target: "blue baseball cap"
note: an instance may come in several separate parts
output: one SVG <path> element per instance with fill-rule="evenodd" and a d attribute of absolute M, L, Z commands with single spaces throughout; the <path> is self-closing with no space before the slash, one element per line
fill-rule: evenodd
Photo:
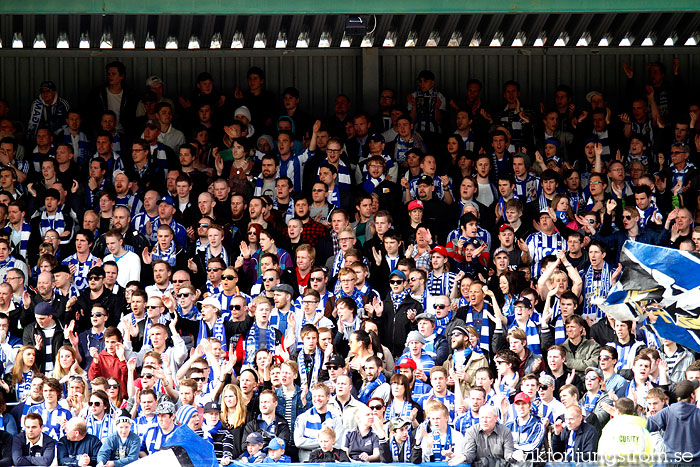
<path fill-rule="evenodd" d="M 174 207 L 176 206 L 172 197 L 168 195 L 165 196 L 161 197 L 159 201 L 158 199 L 157 205 L 159 205 L 164 202 Z"/>
<path fill-rule="evenodd" d="M 286 444 L 284 440 L 278 437 L 274 437 L 276 438 L 273 438 L 265 449 L 266 450 L 273 450 L 284 449 L 286 448 Z"/>

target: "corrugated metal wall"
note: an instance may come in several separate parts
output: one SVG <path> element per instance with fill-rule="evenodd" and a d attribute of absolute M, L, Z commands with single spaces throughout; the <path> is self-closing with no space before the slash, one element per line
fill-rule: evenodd
<path fill-rule="evenodd" d="M 88 90 L 103 80 L 105 63 L 118 58 L 127 65 L 129 85 L 142 92 L 146 77 L 154 74 L 162 77 L 166 83 L 166 94 L 172 97 L 190 94 L 195 76 L 202 71 L 209 71 L 226 92 L 232 92 L 236 86 L 246 87 L 246 71 L 251 66 L 261 66 L 267 73 L 267 88 L 277 93 L 288 86 L 296 86 L 302 94 L 302 108 L 331 111 L 334 97 L 341 92 L 347 94 L 356 106 L 362 106 L 363 71 L 376 69 L 379 76 L 378 84 L 396 89 L 401 98 L 414 89 L 418 72 L 425 68 L 433 70 L 437 77 L 437 86 L 450 98 L 463 99 L 467 78 L 479 78 L 485 85 L 484 94 L 487 101 L 495 106 L 501 104 L 501 85 L 505 80 L 516 79 L 521 83 L 523 104 L 532 105 L 540 101 L 551 102 L 555 85 L 563 83 L 573 86 L 577 102 L 582 105 L 585 93 L 593 89 L 608 90 L 612 104 L 616 102 L 616 92 L 624 87 L 624 75 L 620 66 L 623 60 L 632 63 L 639 76 L 646 76 L 645 64 L 651 61 L 663 61 L 671 74 L 672 58 L 680 59 L 680 71 L 690 89 L 700 89 L 700 47 L 640 48 L 620 48 L 428 48 L 402 49 L 380 48 L 378 54 L 363 53 L 363 49 L 233 50 L 195 51 L 124 51 L 0 49 L 0 96 L 6 97 L 23 120 L 42 80 L 49 79 L 56 81 L 61 93 L 73 104 L 82 102 Z M 375 97 L 370 95 L 364 99 L 369 111 L 374 111 Z"/>

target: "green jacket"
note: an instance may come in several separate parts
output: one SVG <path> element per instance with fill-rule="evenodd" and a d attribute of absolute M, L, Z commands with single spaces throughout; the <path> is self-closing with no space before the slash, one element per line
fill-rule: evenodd
<path fill-rule="evenodd" d="M 583 339 L 576 349 L 572 350 L 571 340 L 567 338 L 565 342 L 561 345 L 566 349 L 566 366 L 570 369 L 574 369 L 577 375 L 582 378 L 584 377 L 585 369 L 590 366 L 597 367 L 600 348 L 599 344 L 590 339 Z"/>

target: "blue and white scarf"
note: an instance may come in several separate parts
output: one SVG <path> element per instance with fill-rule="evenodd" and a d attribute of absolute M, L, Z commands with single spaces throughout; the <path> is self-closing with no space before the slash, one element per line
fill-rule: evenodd
<path fill-rule="evenodd" d="M 506 397 L 510 397 L 511 394 L 515 392 L 515 387 L 518 375 L 516 372 L 509 380 L 503 377 L 497 380 L 498 386 L 498 392 Z"/>
<path fill-rule="evenodd" d="M 44 422 L 43 428 L 42 432 L 51 437 L 56 441 L 57 441 L 66 434 L 61 423 L 62 419 L 69 420 L 72 418 L 72 413 L 67 409 L 58 404 L 53 410 L 46 407 L 45 402 L 42 403 L 34 406 L 29 409 L 28 413 L 35 413 L 39 414 Z"/>
<path fill-rule="evenodd" d="M 362 187 L 364 191 L 371 194 L 375 192 L 378 185 L 383 182 L 386 178 L 384 174 L 377 178 L 372 177 L 368 174 L 366 174 L 364 180 Z"/>
<path fill-rule="evenodd" d="M 322 423 L 321 418 L 316 409 L 312 407 L 306 421 L 303 433 L 304 438 L 308 439 L 317 440 L 319 431 L 326 426 L 333 427 L 333 415 L 331 411 L 326 412 L 324 421 Z"/>
<path fill-rule="evenodd" d="M 446 434 L 446 439 L 444 445 L 442 444 L 440 434 L 437 429 L 433 429 L 433 442 L 432 451 L 431 462 L 442 462 L 445 458 L 442 453 L 443 450 L 449 450 L 453 448 L 452 441 L 452 429 L 448 426 Z"/>
<path fill-rule="evenodd" d="M 540 344 L 540 338 L 539 329 L 535 322 L 531 319 L 527 320 L 525 331 L 527 339 L 527 348 L 532 352 L 537 355 L 542 355 L 542 352 Z M 514 320 L 508 331 L 519 327 L 518 323 Z"/>
<path fill-rule="evenodd" d="M 490 326 L 487 314 L 489 307 L 488 303 L 485 302 L 481 313 L 482 319 L 480 330 L 480 340 L 479 347 L 483 353 L 488 354 L 490 351 L 490 334 L 489 330 Z M 474 321 L 473 310 L 470 305 L 465 318 L 465 324 L 477 328 Z"/>
<path fill-rule="evenodd" d="M 210 426 L 206 424 L 202 424 L 203 438 L 208 441 L 213 442 L 213 436 L 223 427 L 220 419 L 215 426 Z"/>
<path fill-rule="evenodd" d="M 410 462 L 411 450 L 411 441 L 409 436 L 405 441 L 403 445 L 403 462 Z M 400 461 L 398 445 L 393 435 L 391 438 L 390 444 L 392 455 L 392 459 L 395 463 Z"/>
<path fill-rule="evenodd" d="M 301 386 L 302 388 L 306 386 L 310 388 L 318 382 L 319 375 L 323 362 L 323 356 L 319 347 L 316 347 L 314 354 L 313 367 L 311 370 L 311 377 L 309 380 L 308 370 L 305 361 L 305 352 L 302 350 L 299 351 L 297 357 L 297 362 L 299 370 L 299 375 L 301 382 Z"/>
<path fill-rule="evenodd" d="M 410 291 L 410 289 L 404 289 L 403 291 L 397 294 L 392 291 L 390 292 L 390 296 L 395 310 L 398 310 L 399 307 L 403 301 L 408 295 Z"/>
<path fill-rule="evenodd" d="M 584 277 L 584 304 L 582 316 L 585 318 L 590 317 L 596 322 L 600 319 L 604 318 L 605 314 L 598 306 L 593 304 L 594 300 L 599 297 L 606 297 L 612 286 L 612 274 L 608 265 L 605 261 L 602 268 L 598 274 L 594 269 L 593 266 L 589 266 Z"/>
<path fill-rule="evenodd" d="M 167 250 L 163 251 L 158 243 L 154 246 L 152 253 L 152 257 L 153 261 L 162 260 L 168 263 L 171 267 L 175 267 L 176 263 L 176 247 L 174 239 L 169 246 Z"/>
<path fill-rule="evenodd" d="M 19 239 L 19 243 L 11 243 L 17 253 L 24 258 L 27 258 L 27 254 L 28 244 L 31 233 L 31 228 L 29 223 L 23 222 L 20 230 L 18 233 Z M 10 234 L 10 240 L 12 241 L 13 237 L 15 236 L 15 232 L 12 226 L 8 224 L 9 225 L 3 229 Z"/>
<path fill-rule="evenodd" d="M 371 398 L 374 391 L 380 386 L 386 382 L 386 378 L 383 372 L 380 372 L 378 377 L 374 381 L 368 382 L 365 381 L 361 388 L 357 398 L 364 404 L 367 404 Z"/>
<path fill-rule="evenodd" d="M 396 417 L 410 418 L 412 413 L 413 405 L 407 400 L 404 401 L 401 408 L 400 413 L 397 415 L 394 405 L 395 400 L 392 400 L 387 407 L 385 411 L 385 420 L 390 420 Z"/>
<path fill-rule="evenodd" d="M 479 416 L 473 416 L 472 411 L 468 410 L 469 411 L 456 419 L 454 425 L 456 430 L 460 431 L 464 435 L 469 427 L 479 424 Z"/>
<path fill-rule="evenodd" d="M 602 395 L 602 390 L 600 390 L 596 393 L 595 397 L 591 398 L 589 393 L 587 391 L 582 402 L 583 407 L 585 411 L 584 416 L 593 413 L 598 401 Z"/>
<path fill-rule="evenodd" d="M 105 413 L 102 420 L 97 420 L 91 413 L 84 419 L 87 426 L 87 433 L 95 436 L 101 440 L 103 440 L 110 435 L 115 432 L 114 420 L 112 418 L 109 413 Z"/>
<path fill-rule="evenodd" d="M 245 343 L 245 362 L 252 365 L 254 362 L 256 352 L 260 349 L 267 349 L 274 354 L 276 345 L 276 336 L 275 329 L 268 325 L 266 329 L 261 329 L 256 321 L 248 333 Z"/>
<path fill-rule="evenodd" d="M 171 432 L 165 435 L 159 425 L 150 428 L 143 437 L 143 443 L 147 448 L 148 453 L 151 454 L 159 450 L 166 441 L 177 431 L 177 427 L 172 430 Z"/>
<path fill-rule="evenodd" d="M 49 216 L 45 210 L 42 210 L 40 222 L 40 232 L 42 238 L 48 230 L 55 230 L 60 236 L 65 230 L 66 226 L 65 219 L 60 207 L 55 214 Z"/>
<path fill-rule="evenodd" d="M 207 294 L 208 292 L 210 296 L 215 296 L 221 294 L 223 290 L 222 284 L 220 282 L 219 286 L 213 286 L 213 285 L 208 279 L 206 285 L 207 289 Z"/>
<path fill-rule="evenodd" d="M 228 349 L 228 345 L 225 332 L 224 319 L 220 316 L 215 322 L 210 334 L 209 330 L 208 325 L 202 320 L 199 325 L 199 331 L 197 339 L 197 345 L 199 345 L 202 340 L 211 337 L 217 338 L 221 343 L 222 350 L 227 351 Z"/>
<path fill-rule="evenodd" d="M 436 334 L 445 336 L 445 333 L 446 327 L 452 319 L 453 314 L 451 310 L 446 316 L 442 318 L 437 318 L 436 316 L 436 331 L 435 329 Z M 425 310 L 425 305 L 424 308 Z"/>
<path fill-rule="evenodd" d="M 22 373 L 22 381 L 15 384 L 17 399 L 20 401 L 24 401 L 29 396 L 31 388 L 31 382 L 34 376 L 34 372 L 30 369 L 29 371 Z"/>
<path fill-rule="evenodd" d="M 146 317 L 146 321 L 144 331 L 144 338 L 143 345 L 151 345 L 151 343 L 149 333 L 151 325 L 151 319 L 147 318 Z M 158 319 L 158 324 L 162 324 L 167 326 L 168 322 L 168 319 L 162 314 L 161 314 Z"/>
<path fill-rule="evenodd" d="M 231 265 L 230 262 L 228 253 L 226 248 L 222 248 L 222 251 L 216 256 L 211 255 L 211 245 L 208 244 L 204 249 L 205 255 L 205 267 L 208 267 L 209 262 L 213 257 L 223 260 L 226 266 L 227 267 Z"/>
<path fill-rule="evenodd" d="M 426 287 L 433 296 L 445 295 L 449 296 L 453 287 L 455 279 L 455 274 L 451 272 L 444 272 L 439 278 L 435 276 L 433 272 L 429 271 Z"/>

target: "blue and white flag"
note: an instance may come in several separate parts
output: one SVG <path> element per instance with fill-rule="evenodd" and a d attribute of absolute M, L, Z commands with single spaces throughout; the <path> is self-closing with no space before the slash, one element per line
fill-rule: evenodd
<path fill-rule="evenodd" d="M 659 336 L 700 352 L 700 254 L 630 241 L 626 241 L 619 258 L 624 269 L 619 281 L 613 287 L 605 300 L 600 306 L 604 311 L 615 319 L 639 321 L 652 327 Z"/>

